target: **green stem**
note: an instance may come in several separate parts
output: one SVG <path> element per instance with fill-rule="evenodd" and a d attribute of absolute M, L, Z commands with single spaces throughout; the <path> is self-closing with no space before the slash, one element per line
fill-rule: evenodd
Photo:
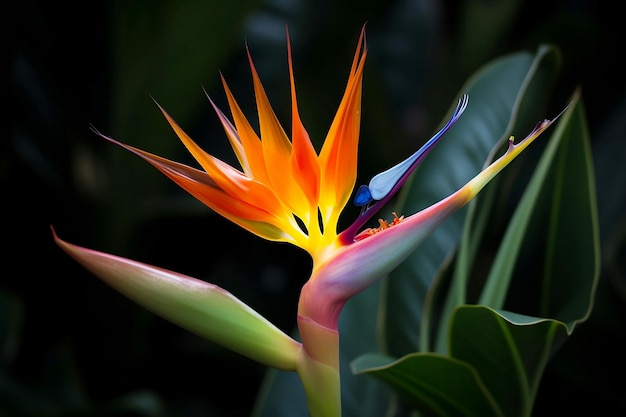
<path fill-rule="evenodd" d="M 305 390 L 310 417 L 341 417 L 341 392 L 339 366 L 339 336 L 337 331 L 323 326 L 308 317 L 298 315 L 298 325 L 302 341 L 302 349 L 298 358 L 297 371 Z"/>

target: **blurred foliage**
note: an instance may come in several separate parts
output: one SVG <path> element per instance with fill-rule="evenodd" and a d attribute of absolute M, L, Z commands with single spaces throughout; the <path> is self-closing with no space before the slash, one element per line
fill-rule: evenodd
<path fill-rule="evenodd" d="M 289 28 L 302 119 L 314 142 L 321 143 L 339 102 L 360 28 L 366 21 L 369 53 L 365 71 L 359 176 L 366 178 L 403 158 L 431 134 L 470 73 L 495 57 L 522 50 L 535 51 L 540 44 L 553 44 L 561 50 L 564 68 L 546 115 L 556 114 L 576 86 L 580 86 L 586 107 L 596 178 L 603 268 L 594 311 L 548 365 L 538 395 L 536 415 L 575 414 L 583 408 L 626 412 L 623 351 L 626 346 L 626 199 L 625 84 L 618 61 L 624 48 L 619 42 L 620 15 L 609 2 L 575 1 L 391 1 L 387 2 L 277 1 L 114 1 L 71 5 L 24 0 L 8 6 L 9 70 L 9 126 L 0 157 L 0 177 L 6 193 L 4 216 L 9 239 L 2 258 L 7 266 L 0 282 L 0 414 L 8 416 L 248 416 L 266 369 L 150 315 L 110 289 L 59 252 L 51 240 L 50 224 L 68 241 L 186 273 L 225 287 L 286 331 L 293 328 L 299 287 L 308 276 L 309 259 L 295 248 L 261 241 L 214 215 L 138 159 L 102 141 L 89 130 L 89 123 L 116 139 L 183 162 L 190 161 L 150 98 L 157 100 L 207 150 L 229 161 L 227 141 L 202 89 L 225 109 L 219 74 L 223 74 L 246 114 L 255 115 L 245 47 L 250 51 L 280 121 L 290 122 L 285 30 Z"/>

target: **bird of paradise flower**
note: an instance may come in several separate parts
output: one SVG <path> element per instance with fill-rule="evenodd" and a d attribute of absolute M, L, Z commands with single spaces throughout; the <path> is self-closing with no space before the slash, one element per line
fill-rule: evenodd
<path fill-rule="evenodd" d="M 393 197 L 428 153 L 462 115 L 468 105 L 468 95 L 461 97 L 448 122 L 419 150 L 397 165 L 377 175 L 355 192 L 363 73 L 367 49 L 364 28 L 360 35 L 344 94 L 321 150 L 317 153 L 299 116 L 289 38 L 287 33 L 292 115 L 291 139 L 286 133 L 273 111 L 248 51 L 259 118 L 259 134 L 255 131 L 241 110 L 223 77 L 222 81 L 232 116 L 232 122 L 210 99 L 240 165 L 236 168 L 207 153 L 196 144 L 161 106 L 157 105 L 179 138 L 200 165 L 200 169 L 181 164 L 117 141 L 94 130 L 99 135 L 141 157 L 208 207 L 248 231 L 264 239 L 296 245 L 309 253 L 313 261 L 311 276 L 301 289 L 297 319 L 300 341 L 289 336 L 227 291 L 204 281 L 146 264 L 74 245 L 59 238 L 53 228 L 54 239 L 62 249 L 109 285 L 144 307 L 178 325 L 261 363 L 280 370 L 295 371 L 303 383 L 310 415 L 314 417 L 333 417 L 341 415 L 338 318 L 346 301 L 387 274 L 407 257 L 432 230 L 477 195 L 480 190 L 557 119 L 544 120 L 524 139 L 516 144 L 511 136 L 506 152 L 456 192 L 429 207 L 407 217 L 395 215 L 391 222 L 380 220 L 378 228 L 364 228 L 367 222 Z M 354 223 L 342 231 L 337 231 L 339 216 L 352 198 L 361 211 Z"/>

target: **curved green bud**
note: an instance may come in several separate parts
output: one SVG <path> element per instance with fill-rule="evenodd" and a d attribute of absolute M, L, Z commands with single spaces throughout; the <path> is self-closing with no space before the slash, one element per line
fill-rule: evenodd
<path fill-rule="evenodd" d="M 158 315 L 196 334 L 261 363 L 281 370 L 296 371 L 301 344 L 287 335 L 247 305 L 222 288 L 191 277 L 138 262 L 74 245 L 60 239 L 53 230 L 53 237 L 58 246 L 73 258 L 106 283 L 140 305 Z"/>

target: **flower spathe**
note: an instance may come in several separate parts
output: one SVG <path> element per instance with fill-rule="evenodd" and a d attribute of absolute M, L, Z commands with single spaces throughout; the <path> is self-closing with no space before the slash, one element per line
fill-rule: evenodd
<path fill-rule="evenodd" d="M 254 130 L 222 77 L 231 115 L 230 120 L 210 99 L 240 165 L 234 167 L 205 152 L 157 102 L 158 107 L 181 141 L 198 163 L 200 168 L 184 165 L 117 141 L 96 131 L 101 136 L 141 157 L 214 211 L 261 238 L 297 245 L 309 253 L 314 261 L 311 276 L 302 289 L 298 306 L 298 325 L 301 342 L 292 339 L 233 296 L 219 287 L 163 269 L 73 245 L 62 240 L 53 231 L 56 244 L 110 285 L 146 308 L 179 325 L 262 363 L 279 369 L 296 371 L 303 382 L 311 417 L 340 416 L 340 399 L 338 318 L 345 301 L 387 274 L 408 256 L 429 233 L 454 212 L 469 202 L 485 185 L 554 121 L 542 121 L 521 143 L 515 144 L 511 137 L 507 152 L 452 195 L 413 215 L 395 218 L 391 224 L 382 221 L 379 229 L 362 229 L 366 222 L 395 194 L 421 161 L 462 114 L 468 104 L 466 95 L 460 99 L 448 123 L 419 150 L 401 163 L 378 175 L 356 192 L 355 203 L 363 208 L 354 223 L 344 231 L 337 231 L 339 216 L 352 196 L 356 181 L 363 72 L 367 49 L 362 29 L 350 70 L 344 95 L 319 153 L 315 150 L 299 116 L 292 59 L 288 36 L 288 60 L 291 96 L 291 135 L 287 134 L 274 113 L 248 51 L 258 113 L 259 133 Z"/>

